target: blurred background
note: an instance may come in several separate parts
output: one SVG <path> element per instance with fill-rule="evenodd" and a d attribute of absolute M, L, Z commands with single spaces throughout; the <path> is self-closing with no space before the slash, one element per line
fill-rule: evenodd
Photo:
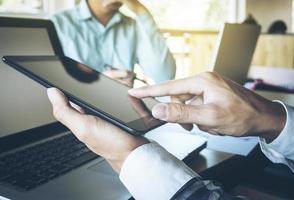
<path fill-rule="evenodd" d="M 210 64 L 212 54 L 217 38 L 218 32 L 224 22 L 238 23 L 244 21 L 250 14 L 261 25 L 263 34 L 259 39 L 252 64 L 252 68 L 257 67 L 285 68 L 290 69 L 294 69 L 294 39 L 293 35 L 294 29 L 294 6 L 293 0 L 200 0 L 141 0 L 150 10 L 162 32 L 167 39 L 168 44 L 177 61 L 177 78 L 189 76 L 205 71 Z M 47 18 L 51 15 L 60 11 L 74 7 L 80 0 L 0 0 L 0 16 L 10 16 L 36 18 Z M 282 20 L 287 26 L 287 30 L 286 34 L 269 34 L 268 30 L 271 24 L 277 20 Z M 121 11 L 128 15 L 132 16 L 132 13 L 123 7 Z"/>
<path fill-rule="evenodd" d="M 245 86 L 254 90 L 259 94 L 271 100 L 278 99 L 294 107 L 294 0 L 139 0 L 150 10 L 160 30 L 164 36 L 170 49 L 176 60 L 177 68 L 176 78 L 188 77 L 202 72 L 211 69 L 214 55 L 219 46 L 219 33 L 223 33 L 222 28 L 225 22 L 234 23 L 251 23 L 255 22 L 262 26 L 262 33 L 259 38 L 256 46 L 256 37 L 254 41 L 255 52 L 251 64 L 245 63 L 246 70 L 250 67 L 247 83 Z M 197 132 L 197 137 L 208 139 L 208 146 L 192 164 L 195 168 L 207 169 L 201 175 L 218 180 L 230 189 L 238 185 L 232 192 L 250 197 L 255 200 L 281 200 L 280 196 L 289 199 L 293 199 L 293 187 L 294 177 L 287 167 L 279 165 L 270 165 L 269 161 L 264 161 L 264 154 L 254 152 L 247 157 L 234 157 L 235 154 L 247 155 L 255 146 L 258 142 L 255 138 L 231 139 L 210 136 Z M 5 134 L 13 133 L 50 123 L 55 121 L 52 116 L 52 109 L 47 98 L 44 88 L 6 67 L 2 67 L 0 74 L 0 89 L 1 97 L 0 112 L 3 116 L 0 120 L 1 131 Z M 49 19 L 53 15 L 67 9 L 71 9 L 78 4 L 81 0 L 0 0 L 0 16 L 11 17 Z M 223 43 L 225 47 L 229 44 L 228 49 L 234 54 L 220 54 L 222 58 L 233 58 L 223 65 L 233 74 L 243 73 L 242 66 L 238 68 L 237 64 L 242 62 L 242 56 L 247 57 L 247 52 L 241 53 L 235 49 L 247 51 L 246 45 L 251 43 L 241 36 L 240 32 L 229 35 L 229 39 L 237 39 L 230 43 Z M 195 136 L 186 134 L 186 139 L 180 131 L 181 142 L 177 137 L 171 137 L 170 130 L 162 132 L 172 140 L 164 140 L 168 137 L 161 138 L 168 144 L 178 144 L 182 147 L 191 147 L 182 143 L 198 141 L 189 138 Z M 28 49 L 26 45 L 20 45 L 12 39 L 9 40 L 0 36 L 2 48 L 1 56 L 7 54 L 4 43 L 16 43 L 23 48 L 11 48 L 8 52 L 24 52 Z M 143 85 L 150 80 L 141 71 L 139 66 L 135 67 L 136 76 L 144 81 L 136 81 L 134 87 Z M 38 52 L 43 43 L 35 41 L 32 52 Z M 272 31 L 272 25 L 277 23 L 282 26 L 282 31 Z M 121 7 L 121 12 L 132 17 L 133 13 L 125 7 Z M 18 41 L 26 40 L 22 33 L 17 30 Z M 226 63 L 234 61 L 231 67 Z M 182 149 L 172 145 L 172 149 Z M 248 35 L 249 41 L 251 41 L 251 34 Z M 0 131 L 0 142 L 7 140 L 2 140 Z M 276 195 L 279 197 L 273 197 L 268 194 Z M 236 45 L 235 41 L 242 40 Z"/>

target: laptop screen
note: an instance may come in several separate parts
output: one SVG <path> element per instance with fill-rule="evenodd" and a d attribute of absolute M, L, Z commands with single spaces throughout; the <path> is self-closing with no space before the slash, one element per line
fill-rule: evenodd
<path fill-rule="evenodd" d="M 6 65 L 1 60 L 0 65 L 0 139 L 7 136 L 30 129 L 48 124 L 54 122 L 51 108 L 46 95 L 46 91 L 43 87 L 22 75 Z M 33 28 L 27 27 L 4 27 L 0 23 L 0 56 L 9 55 L 55 55 L 46 27 L 37 27 Z"/>

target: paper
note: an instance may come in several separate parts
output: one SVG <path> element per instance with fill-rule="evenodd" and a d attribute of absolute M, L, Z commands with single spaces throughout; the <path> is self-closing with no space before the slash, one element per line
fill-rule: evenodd
<path fill-rule="evenodd" d="M 0 196 L 0 200 L 10 200 L 10 199 Z"/>
<path fill-rule="evenodd" d="M 240 155 L 245 156 L 247 156 L 254 148 L 258 143 L 259 141 L 257 137 L 253 137 L 239 138 L 227 136 L 214 136 L 210 135 L 208 141 L 207 148 L 210 149 L 223 152 Z"/>
<path fill-rule="evenodd" d="M 167 124 L 149 132 L 145 135 L 148 139 L 155 141 L 165 148 L 166 150 L 181 160 L 188 156 L 189 154 L 200 147 L 205 144 L 207 140 L 204 138 L 200 136 L 194 135 L 187 131 L 183 129 L 180 125 L 174 124 Z"/>

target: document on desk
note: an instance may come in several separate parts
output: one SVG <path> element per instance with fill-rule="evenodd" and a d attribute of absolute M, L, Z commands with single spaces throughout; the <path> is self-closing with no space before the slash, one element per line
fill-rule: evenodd
<path fill-rule="evenodd" d="M 176 124 L 167 124 L 160 127 L 149 132 L 145 135 L 148 139 L 152 140 L 158 143 L 162 146 L 169 152 L 178 158 L 178 159 L 182 160 L 195 150 L 198 149 L 204 145 L 207 141 L 207 139 L 201 136 L 195 135 L 183 129 L 180 125 Z"/>
<path fill-rule="evenodd" d="M 255 147 L 259 142 L 258 138 L 257 137 L 253 137 L 239 138 L 227 136 L 214 136 L 210 135 L 208 139 L 207 148 L 210 149 L 223 152 L 240 155 L 245 156 L 247 156 Z"/>
<path fill-rule="evenodd" d="M 0 196 L 0 200 L 10 200 L 10 199 Z"/>
<path fill-rule="evenodd" d="M 212 135 L 206 132 L 201 131 L 197 126 L 194 126 L 192 133 L 196 135 L 199 135 L 207 139 L 207 148 L 213 150 L 227 153 L 239 155 L 246 156 L 254 149 L 259 142 L 259 141 L 258 137 L 244 137 L 242 138 L 238 137 L 224 136 L 220 136 Z"/>

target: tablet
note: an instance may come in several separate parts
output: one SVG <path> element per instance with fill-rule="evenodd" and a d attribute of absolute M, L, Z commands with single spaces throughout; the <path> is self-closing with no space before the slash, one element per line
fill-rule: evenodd
<path fill-rule="evenodd" d="M 86 112 L 97 116 L 111 123 L 132 134 L 138 135 L 143 134 L 159 126 L 164 124 L 164 122 L 153 118 L 151 111 L 152 107 L 158 103 L 155 99 L 151 98 L 139 99 L 129 96 L 128 93 L 129 87 L 122 84 L 117 81 L 113 80 L 85 65 L 77 62 L 67 57 L 51 56 L 4 56 L 3 61 L 18 71 L 48 88 L 55 87 L 61 90 L 67 96 L 69 100 L 83 108 Z"/>

